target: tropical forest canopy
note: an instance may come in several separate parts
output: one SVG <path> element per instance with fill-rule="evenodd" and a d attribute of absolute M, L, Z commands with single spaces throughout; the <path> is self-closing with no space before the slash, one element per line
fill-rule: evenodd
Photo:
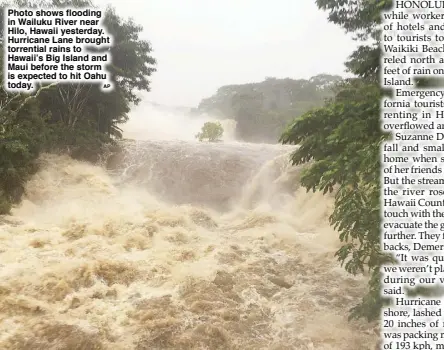
<path fill-rule="evenodd" d="M 237 138 L 244 141 L 277 143 L 281 134 L 289 122 L 312 108 L 322 106 L 325 99 L 333 96 L 332 86 L 341 80 L 340 76 L 321 74 L 307 80 L 303 79 L 288 79 L 267 78 L 264 82 L 224 86 L 218 89 L 215 95 L 202 100 L 197 109 L 196 113 L 205 113 L 222 119 L 231 118 L 236 120 L 236 134 Z"/>
<path fill-rule="evenodd" d="M 143 28 L 130 20 L 125 20 L 119 17 L 113 8 L 107 8 L 105 15 L 105 27 L 114 36 L 115 44 L 111 49 L 112 65 L 108 68 L 116 87 L 112 93 L 102 93 L 96 84 L 53 84 L 45 86 L 33 96 L 7 93 L 1 85 L 0 95 L 0 214 L 8 212 L 12 203 L 17 202 L 22 195 L 24 183 L 37 168 L 36 160 L 42 151 L 62 151 L 80 159 L 94 160 L 102 146 L 122 137 L 119 125 L 127 121 L 131 104 L 140 102 L 135 93 L 139 90 L 149 91 L 150 87 L 149 77 L 155 70 L 156 61 L 150 54 L 152 50 L 150 43 L 138 37 Z M 61 7 L 65 6 L 78 7 L 93 6 L 88 0 L 52 0 L 44 2 L 38 2 L 39 7 Z M 20 0 L 4 2 L 2 8 L 8 5 L 32 8 L 34 3 Z M 0 74 L 3 82 L 3 70 Z M 1 49 L 3 55 L 3 41 Z"/>
<path fill-rule="evenodd" d="M 384 92 L 379 86 L 380 54 L 380 34 L 381 12 L 389 10 L 392 6 L 391 0 L 373 1 L 331 0 L 316 0 L 318 7 L 329 12 L 329 20 L 353 35 L 360 45 L 350 56 L 345 65 L 354 78 L 345 80 L 335 88 L 335 96 L 323 107 L 309 111 L 292 123 L 281 137 L 282 142 L 288 144 L 299 144 L 300 148 L 294 152 L 292 159 L 293 164 L 307 164 L 301 180 L 303 186 L 308 190 L 328 192 L 336 191 L 334 212 L 330 218 L 331 223 L 339 232 L 343 245 L 336 255 L 347 271 L 353 274 L 366 273 L 370 275 L 368 292 L 363 298 L 361 303 L 352 308 L 351 317 L 366 317 L 369 321 L 379 318 L 382 305 L 389 301 L 380 297 L 380 265 L 387 263 L 394 262 L 393 257 L 387 255 L 381 251 L 380 242 L 380 144 L 389 137 L 382 133 L 379 125 L 380 113 L 380 100 Z"/>

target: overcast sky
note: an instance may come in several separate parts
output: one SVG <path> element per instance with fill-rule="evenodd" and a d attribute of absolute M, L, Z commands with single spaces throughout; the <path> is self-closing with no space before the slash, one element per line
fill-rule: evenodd
<path fill-rule="evenodd" d="M 357 44 L 338 27 L 327 21 L 327 14 L 316 7 L 314 0 L 125 0 L 93 0 L 96 5 L 103 7 L 109 4 L 115 7 L 119 15 L 126 18 L 131 17 L 144 27 L 143 38 L 150 41 L 154 49 L 153 56 L 158 60 L 157 71 L 152 77 L 152 90 L 145 98 L 154 102 L 174 106 L 178 105 L 196 107 L 200 100 L 215 93 L 218 88 L 224 85 L 263 81 L 265 77 L 290 78 L 308 78 L 319 73 L 344 74 L 344 62 Z"/>

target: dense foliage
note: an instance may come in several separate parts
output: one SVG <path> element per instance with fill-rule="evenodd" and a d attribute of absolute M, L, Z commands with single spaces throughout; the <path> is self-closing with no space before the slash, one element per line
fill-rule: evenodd
<path fill-rule="evenodd" d="M 224 130 L 220 122 L 205 122 L 200 132 L 194 136 L 201 142 L 205 140 L 206 140 L 210 142 L 215 142 L 220 141 L 221 138 L 223 134 Z"/>
<path fill-rule="evenodd" d="M 380 297 L 380 265 L 394 260 L 380 251 L 380 145 L 388 136 L 382 133 L 379 126 L 381 90 L 378 83 L 379 77 L 380 56 L 378 30 L 381 11 L 392 7 L 388 1 L 358 1 L 318 0 L 317 4 L 322 9 L 330 11 L 329 18 L 332 22 L 341 25 L 346 31 L 356 33 L 356 40 L 367 40 L 368 44 L 360 46 L 350 57 L 346 65 L 348 70 L 356 76 L 342 83 L 337 87 L 336 94 L 324 107 L 310 111 L 293 122 L 281 137 L 283 143 L 299 144 L 300 148 L 293 153 L 292 160 L 294 164 L 308 163 L 301 180 L 304 187 L 309 190 L 326 192 L 336 190 L 334 211 L 330 218 L 331 223 L 339 232 L 343 245 L 336 254 L 348 272 L 355 274 L 366 270 L 370 273 L 369 290 L 360 304 L 352 308 L 350 317 L 366 317 L 369 321 L 379 317 L 381 308 L 385 301 Z"/>
<path fill-rule="evenodd" d="M 120 124 L 126 122 L 131 103 L 139 103 L 135 91 L 142 90 L 149 91 L 150 85 L 149 78 L 155 70 L 155 60 L 150 55 L 152 50 L 149 42 L 139 38 L 142 28 L 131 20 L 123 21 L 112 8 L 107 8 L 104 23 L 109 33 L 114 36 L 114 45 L 111 49 L 112 63 L 108 68 L 115 83 L 115 90 L 109 93 L 102 93 L 97 84 L 53 84 L 44 87 L 33 96 L 22 94 L 8 94 L 2 89 L 0 93 L 0 213 L 8 213 L 11 204 L 19 200 L 22 194 L 24 181 L 36 170 L 36 159 L 41 151 L 64 151 L 77 158 L 95 160 L 103 145 L 121 137 Z M 92 6 L 91 2 L 84 0 L 57 0 L 36 3 L 17 0 L 12 4 L 23 7 L 54 7 L 74 6 L 79 7 Z M 11 4 L 3 3 L 2 8 Z M 3 71 L 1 77 L 3 87 Z"/>
<path fill-rule="evenodd" d="M 198 111 L 222 118 L 232 118 L 236 120 L 236 137 L 241 140 L 253 142 L 278 142 L 279 137 L 287 124 L 296 116 L 300 115 L 314 107 L 322 106 L 326 98 L 333 96 L 331 88 L 336 82 L 340 81 L 341 77 L 322 74 L 308 79 L 285 79 L 267 78 L 264 82 L 238 85 L 230 85 L 219 88 L 216 94 L 201 101 L 198 107 Z"/>

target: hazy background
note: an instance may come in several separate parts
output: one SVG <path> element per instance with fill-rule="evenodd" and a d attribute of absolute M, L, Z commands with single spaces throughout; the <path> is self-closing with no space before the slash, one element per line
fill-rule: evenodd
<path fill-rule="evenodd" d="M 138 107 L 130 110 L 128 123 L 120 125 L 130 99 L 114 90 L 110 95 L 101 94 L 97 86 L 79 88 L 60 85 L 39 95 L 30 108 L 17 111 L 27 96 L 0 94 L 0 103 L 5 107 L 0 116 L 5 122 L 0 161 L 0 349 L 107 349 L 116 350 L 173 349 L 376 349 L 378 323 L 348 321 L 350 307 L 358 304 L 367 291 L 368 276 L 350 274 L 338 264 L 335 254 L 342 245 L 329 219 L 334 207 L 334 193 L 307 192 L 299 180 L 304 165 L 293 166 L 289 159 L 296 146 L 278 144 L 284 128 L 311 108 L 320 107 L 332 93 L 331 86 L 343 76 L 343 64 L 355 45 L 336 27 L 327 23 L 327 14 L 317 9 L 313 0 L 269 1 L 253 0 L 113 0 L 119 19 L 131 17 L 146 29 L 144 36 L 152 42 L 158 70 L 152 77 L 152 90 Z M 224 132 L 220 142 L 199 142 L 194 136 L 208 120 L 221 122 Z M 140 52 L 128 50 L 119 67 L 131 72 L 130 79 L 136 76 Z M 117 147 L 106 147 L 121 125 L 126 139 Z M 356 139 L 344 137 L 336 139 L 347 146 Z M 128 40 L 131 36 L 119 27 L 117 32 Z M 98 0 L 97 5 L 105 6 L 109 0 Z M 100 159 L 105 166 L 91 164 Z M 352 106 L 353 99 L 343 102 Z"/>
<path fill-rule="evenodd" d="M 261 81 L 268 76 L 279 78 L 309 78 L 320 73 L 344 75 L 344 62 L 356 45 L 341 29 L 327 21 L 327 13 L 319 10 L 316 6 L 314 0 L 278 0 L 274 1 L 252 0 L 226 0 L 222 1 L 196 0 L 94 0 L 95 5 L 103 7 L 109 4 L 115 7 L 119 15 L 126 18 L 131 17 L 144 27 L 143 37 L 150 41 L 154 49 L 153 56 L 158 60 L 157 71 L 152 77 L 152 91 L 145 96 L 147 100 L 166 105 L 195 107 L 201 99 L 214 94 L 219 87 L 229 84 L 237 84 Z"/>

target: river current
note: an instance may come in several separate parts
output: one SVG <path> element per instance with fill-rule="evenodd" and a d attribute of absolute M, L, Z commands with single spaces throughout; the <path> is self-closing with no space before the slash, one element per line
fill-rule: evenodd
<path fill-rule="evenodd" d="M 10 216 L 0 217 L 0 349 L 35 350 L 63 349 L 70 350 L 214 349 L 271 350 L 298 349 L 337 350 L 374 349 L 377 337 L 375 326 L 362 321 L 347 321 L 348 309 L 359 301 L 366 289 L 366 278 L 347 274 L 333 256 L 340 245 L 337 234 L 328 223 L 333 201 L 331 196 L 307 192 L 299 186 L 300 168 L 289 165 L 289 156 L 295 147 L 275 145 L 241 143 L 228 139 L 221 143 L 207 144 L 193 140 L 193 129 L 183 139 L 140 137 L 142 128 L 133 128 L 132 140 L 122 142 L 120 151 L 108 155 L 100 166 L 73 160 L 66 156 L 46 154 L 40 158 L 41 170 L 26 184 L 26 197 Z"/>

